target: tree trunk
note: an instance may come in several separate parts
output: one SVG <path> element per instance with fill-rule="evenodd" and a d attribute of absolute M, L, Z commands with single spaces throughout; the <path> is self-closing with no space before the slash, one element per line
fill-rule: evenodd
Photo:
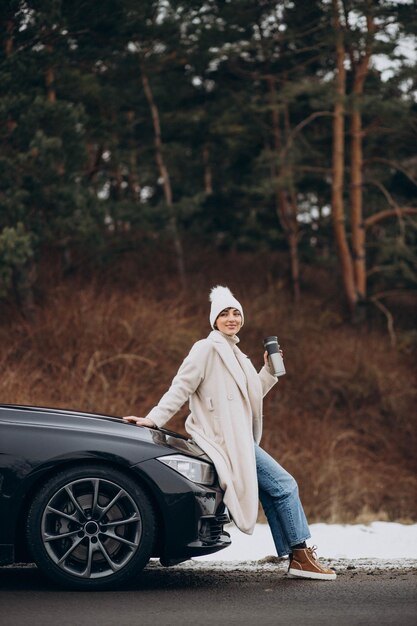
<path fill-rule="evenodd" d="M 141 73 L 144 90 L 150 109 L 153 123 L 154 133 L 155 157 L 156 161 L 163 184 L 164 195 L 166 204 L 170 211 L 169 229 L 173 239 L 176 256 L 178 272 L 182 289 L 185 290 L 187 285 L 183 250 L 182 243 L 178 230 L 177 222 L 173 207 L 173 197 L 169 174 L 165 162 L 163 155 L 163 148 L 160 121 L 158 109 L 155 103 L 148 78 L 141 66 Z"/>
<path fill-rule="evenodd" d="M 8 19 L 6 22 L 6 36 L 4 45 L 4 49 L 6 58 L 12 54 L 13 48 L 13 39 L 14 23 L 12 19 Z M 9 116 L 6 123 L 8 133 L 12 133 L 14 131 L 18 124 Z"/>
<path fill-rule="evenodd" d="M 293 289 L 293 294 L 294 300 L 297 304 L 299 302 L 301 293 L 300 288 L 300 273 L 299 266 L 298 243 L 298 233 L 290 232 L 288 239 L 289 241 L 290 253 L 291 273 Z"/>
<path fill-rule="evenodd" d="M 290 159 L 285 158 L 284 176 L 287 181 L 289 186 L 288 201 L 288 205 L 290 209 L 290 229 L 288 238 L 289 240 L 290 251 L 291 273 L 294 299 L 296 303 L 300 301 L 300 268 L 298 250 L 299 234 L 298 211 L 296 191 L 295 189 L 292 163 Z M 290 141 L 291 131 L 289 108 L 288 103 L 285 103 L 284 110 L 284 117 L 285 139 L 286 144 Z"/>
<path fill-rule="evenodd" d="M 295 194 L 288 193 L 282 188 L 282 184 L 276 179 L 275 186 L 276 208 L 279 220 L 284 232 L 289 247 L 290 255 L 290 266 L 291 280 L 294 300 L 298 303 L 300 296 L 299 265 L 297 208 Z M 273 140 L 274 149 L 278 159 L 282 149 L 281 132 L 278 108 L 276 102 L 276 86 L 274 77 L 268 76 L 267 80 L 271 112 L 271 116 Z M 283 168 L 279 175 L 285 180 L 292 180 L 291 171 L 287 168 Z M 278 169 L 279 163 L 277 162 L 275 177 L 278 178 Z"/>
<path fill-rule="evenodd" d="M 129 110 L 127 113 L 127 117 L 130 127 L 130 137 L 129 142 L 130 146 L 129 153 L 129 163 L 128 180 L 129 192 L 132 199 L 136 201 L 140 199 L 140 193 L 141 189 L 138 174 L 138 163 L 136 145 L 134 138 L 134 131 L 135 115 L 133 110 Z"/>
<path fill-rule="evenodd" d="M 367 21 L 368 39 L 365 51 L 361 59 L 355 63 L 353 52 L 351 55 L 351 60 L 353 76 L 353 93 L 351 117 L 351 220 L 353 256 L 355 279 L 358 302 L 364 302 L 366 298 L 366 237 L 363 214 L 363 138 L 361 104 L 364 89 L 364 85 L 369 69 L 369 62 L 371 54 L 371 38 L 374 32 L 374 23 L 372 17 L 368 12 Z M 368 3 L 368 11 L 371 11 Z"/>
<path fill-rule="evenodd" d="M 366 297 L 366 263 L 365 240 L 365 232 L 363 220 L 363 194 L 362 190 L 363 180 L 363 174 L 362 165 L 363 161 L 362 138 L 362 125 L 361 114 L 358 108 L 358 103 L 355 98 L 353 104 L 354 109 L 351 115 L 351 217 L 352 239 L 353 258 L 355 278 L 358 299 L 363 301 Z"/>
<path fill-rule="evenodd" d="M 357 301 L 357 296 L 355 286 L 353 265 L 346 235 L 345 218 L 343 197 L 344 173 L 344 136 L 345 114 L 346 72 L 344 64 L 345 56 L 345 50 L 340 20 L 340 11 L 339 0 L 332 0 L 333 12 L 333 22 L 336 38 L 336 95 L 334 108 L 333 127 L 332 170 L 332 221 L 338 254 L 341 264 L 343 285 L 347 301 L 352 316 L 354 315 Z"/>
<path fill-rule="evenodd" d="M 13 36 L 14 24 L 12 19 L 6 21 L 6 36 L 4 45 L 5 55 L 7 57 L 9 57 L 13 50 Z"/>
<path fill-rule="evenodd" d="M 104 149 L 103 145 L 91 143 L 90 141 L 87 141 L 86 146 L 86 150 L 88 157 L 88 163 L 87 168 L 85 174 L 86 178 L 89 183 L 93 183 L 96 175 L 99 169 Z M 95 183 L 94 187 L 97 191 Z"/>
<path fill-rule="evenodd" d="M 56 102 L 55 79 L 55 75 L 53 67 L 49 66 L 46 71 L 45 76 L 45 80 L 47 92 L 47 100 L 52 103 Z M 49 43 L 46 47 L 47 51 L 51 54 L 52 59 L 53 47 Z"/>
<path fill-rule="evenodd" d="M 203 147 L 203 153 L 204 175 L 204 190 L 206 195 L 210 195 L 213 194 L 212 173 L 210 162 L 210 153 L 209 146 L 206 142 Z"/>

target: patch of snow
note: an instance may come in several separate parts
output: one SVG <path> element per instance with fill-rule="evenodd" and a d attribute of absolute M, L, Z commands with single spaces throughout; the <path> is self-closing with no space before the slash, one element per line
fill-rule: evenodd
<path fill-rule="evenodd" d="M 394 559 L 417 559 L 417 524 L 407 525 L 396 523 L 375 521 L 369 524 L 344 525 L 319 523 L 310 525 L 311 537 L 307 542 L 308 546 L 317 545 L 317 556 L 327 559 L 381 559 L 387 561 Z M 232 538 L 231 546 L 219 552 L 196 559 L 200 562 L 213 561 L 227 562 L 232 561 L 257 561 L 271 555 L 277 555 L 268 524 L 257 524 L 254 531 L 253 535 L 247 535 L 239 531 L 232 523 L 225 528 Z"/>

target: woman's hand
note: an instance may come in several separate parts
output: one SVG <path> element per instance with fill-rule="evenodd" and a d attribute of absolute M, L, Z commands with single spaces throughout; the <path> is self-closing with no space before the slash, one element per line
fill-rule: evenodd
<path fill-rule="evenodd" d="M 151 419 L 147 418 L 140 417 L 134 416 L 125 416 L 122 418 L 125 422 L 134 424 L 138 426 L 142 426 L 146 427 L 155 428 L 155 424 L 154 423 Z"/>

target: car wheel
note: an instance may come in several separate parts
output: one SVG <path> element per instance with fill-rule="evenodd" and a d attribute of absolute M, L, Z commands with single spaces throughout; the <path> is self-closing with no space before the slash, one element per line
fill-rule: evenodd
<path fill-rule="evenodd" d="M 119 587 L 134 578 L 145 566 L 149 560 L 154 542 L 156 523 L 153 508 L 145 492 L 134 480 L 118 470 L 101 466 L 86 466 L 79 468 L 67 469 L 49 480 L 39 491 L 32 502 L 27 519 L 27 540 L 34 560 L 38 566 L 50 579 L 72 589 L 105 589 Z"/>

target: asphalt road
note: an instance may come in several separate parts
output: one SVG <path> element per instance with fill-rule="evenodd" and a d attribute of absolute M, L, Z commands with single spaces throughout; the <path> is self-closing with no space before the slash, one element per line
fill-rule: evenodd
<path fill-rule="evenodd" d="M 129 589 L 109 592 L 78 592 L 57 590 L 45 581 L 35 567 L 14 567 L 0 568 L 0 626 L 149 626 L 163 626 L 247 625 L 264 626 L 284 624 L 288 626 L 329 625 L 345 626 L 367 625 L 417 626 L 417 568 L 377 569 L 361 569 L 354 566 L 337 567 L 338 579 L 332 582 L 297 580 L 285 578 L 284 566 L 262 565 L 250 569 L 216 566 L 163 568 L 155 564 L 144 572 L 138 582 Z"/>

